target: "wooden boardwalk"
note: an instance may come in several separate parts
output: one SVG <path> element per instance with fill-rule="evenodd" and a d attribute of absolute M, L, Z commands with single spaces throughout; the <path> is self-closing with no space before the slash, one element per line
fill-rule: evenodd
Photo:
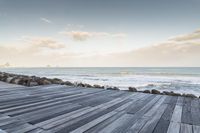
<path fill-rule="evenodd" d="M 157 95 L 141 93 L 134 93 L 122 91 L 116 91 L 99 89 L 85 88 L 75 88 L 58 85 L 51 85 L 35 87 L 25 87 L 14 85 L 8 85 L 0 83 L 0 133 L 12 132 L 15 133 L 22 133 L 26 132 L 33 133 L 37 133 L 41 132 L 52 133 L 56 132 L 61 133 L 66 133 L 70 132 L 75 133 L 79 133 L 83 132 L 88 133 L 134 133 L 200 133 L 200 103 L 199 99 L 191 99 L 191 98 Z"/>

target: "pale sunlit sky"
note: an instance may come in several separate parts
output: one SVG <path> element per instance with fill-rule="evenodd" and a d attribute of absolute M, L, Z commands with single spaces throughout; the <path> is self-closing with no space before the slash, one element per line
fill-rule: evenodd
<path fill-rule="evenodd" d="M 15 67 L 37 67 L 51 65 L 51 66 L 74 67 L 91 67 L 114 66 L 119 67 L 123 66 L 127 67 L 136 66 L 200 66 L 200 62 L 196 60 L 200 57 L 200 0 L 0 0 L 0 66 L 8 62 Z"/>

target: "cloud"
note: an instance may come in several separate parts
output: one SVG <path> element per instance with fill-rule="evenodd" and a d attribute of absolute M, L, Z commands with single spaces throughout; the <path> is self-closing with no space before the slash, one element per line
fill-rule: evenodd
<path fill-rule="evenodd" d="M 46 23 L 47 23 L 51 24 L 52 22 L 52 21 L 46 18 L 42 18 L 44 17 L 40 18 L 40 20 Z"/>
<path fill-rule="evenodd" d="M 85 56 L 79 52 L 80 53 L 72 53 L 69 49 L 65 47 L 65 45 L 58 41 L 53 38 L 45 37 L 22 37 L 23 42 L 23 46 L 28 46 L 25 48 L 19 48 L 18 44 L 8 45 L 5 44 L 0 46 L 0 64 L 3 64 L 8 61 L 11 65 L 15 64 L 18 66 L 46 66 L 48 63 L 52 66 L 57 66 L 57 65 L 61 66 L 80 67 L 95 67 L 112 66 L 110 67 L 116 66 L 121 67 L 119 66 L 129 67 L 133 66 L 138 67 L 149 67 L 154 66 L 159 67 L 182 66 L 186 67 L 188 66 L 195 67 L 199 67 L 200 65 L 199 59 L 200 55 L 200 38 L 196 37 L 191 38 L 192 35 L 199 36 L 196 34 L 200 34 L 200 32 L 195 31 L 195 32 L 185 35 L 181 40 L 180 36 L 176 36 L 164 42 L 154 45 L 127 52 L 119 53 L 89 55 Z M 109 35 L 105 33 L 98 34 L 95 36 L 105 36 Z M 85 36 L 93 37 L 94 36 L 87 33 L 86 31 Z M 191 39 L 185 39 L 189 37 Z"/>
<path fill-rule="evenodd" d="M 70 37 L 76 41 L 84 41 L 90 38 L 101 37 L 112 37 L 121 38 L 126 37 L 126 34 L 120 33 L 115 33 L 99 32 L 94 32 L 78 31 L 68 31 L 70 32 L 66 31 L 62 31 L 64 32 L 60 32 L 60 33 L 69 37 Z"/>
<path fill-rule="evenodd" d="M 198 30 L 194 32 L 189 34 L 178 36 L 170 40 L 179 41 L 193 41 L 197 39 L 200 39 L 200 30 Z"/>
<path fill-rule="evenodd" d="M 54 51 L 48 51 L 48 53 L 47 54 L 42 51 L 35 49 L 31 47 L 23 48 L 25 49 L 20 49 L 13 47 L 3 46 L 5 47 L 0 47 L 0 64 L 4 64 L 8 61 L 11 65 L 12 66 L 26 67 L 45 66 L 49 64 L 53 66 L 59 66 L 59 65 L 67 62 L 72 56 L 67 50 L 63 56 L 61 53 Z"/>
<path fill-rule="evenodd" d="M 65 45 L 62 43 L 61 43 L 54 39 L 49 37 L 32 37 L 24 36 L 23 38 L 22 36 L 22 41 L 26 42 L 26 43 L 30 44 L 34 47 L 41 48 L 56 49 L 60 49 L 65 48 Z"/>
<path fill-rule="evenodd" d="M 61 33 L 72 38 L 77 41 L 84 41 L 91 37 L 92 35 L 88 32 L 73 31 L 72 31 L 70 32 L 63 32 Z"/>
<path fill-rule="evenodd" d="M 195 31 L 195 32 L 185 35 L 180 38 L 180 36 L 176 36 L 164 42 L 146 47 L 134 50 L 132 50 L 128 52 L 117 53 L 113 53 L 105 55 L 96 55 L 88 57 L 85 57 L 81 60 L 85 61 L 78 64 L 79 65 L 83 64 L 87 66 L 91 66 L 96 67 L 96 66 L 101 67 L 107 66 L 111 67 L 115 66 L 122 67 L 133 67 L 131 66 L 140 67 L 181 67 L 179 66 L 186 67 L 199 67 L 200 65 L 199 59 L 200 55 L 200 36 L 199 38 L 200 32 Z"/>
<path fill-rule="evenodd" d="M 199 67 L 200 66 L 200 62 L 198 61 L 200 56 L 200 32 L 199 30 L 192 33 L 180 36 L 177 36 L 170 39 L 162 43 L 161 43 L 147 47 L 142 48 L 128 52 L 124 53 L 115 54 L 107 55 L 109 56 L 104 59 L 112 60 L 115 65 L 120 64 L 124 65 L 125 66 L 161 66 L 165 67 L 170 66 L 195 66 Z"/>

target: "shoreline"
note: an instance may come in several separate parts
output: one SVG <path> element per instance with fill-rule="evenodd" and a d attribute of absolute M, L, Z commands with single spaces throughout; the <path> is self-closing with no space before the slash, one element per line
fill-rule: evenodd
<path fill-rule="evenodd" d="M 13 74 L 4 72 L 0 72 L 0 81 L 2 81 L 8 83 L 20 85 L 31 87 L 32 86 L 48 85 L 53 84 L 57 84 L 71 86 L 77 87 L 94 88 L 104 89 L 111 90 L 116 90 L 120 91 L 120 90 L 118 87 L 112 86 L 106 87 L 108 86 L 95 85 L 91 85 L 86 83 L 76 82 L 73 83 L 69 81 L 64 81 L 60 79 L 56 78 L 51 79 L 49 78 L 44 77 L 30 76 L 17 74 Z M 128 90 L 121 90 L 121 91 L 138 92 L 144 93 L 157 94 L 161 95 L 178 96 L 189 97 L 194 98 L 200 98 L 200 96 L 198 97 L 196 95 L 192 94 L 188 94 L 182 93 L 184 94 L 178 93 L 176 93 L 172 91 L 165 91 L 161 92 L 155 89 L 149 90 L 140 91 L 135 87 L 129 87 Z"/>

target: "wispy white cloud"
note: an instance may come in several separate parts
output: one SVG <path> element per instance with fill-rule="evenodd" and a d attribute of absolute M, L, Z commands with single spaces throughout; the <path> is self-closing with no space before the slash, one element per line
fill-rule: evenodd
<path fill-rule="evenodd" d="M 65 45 L 62 43 L 61 43 L 58 41 L 50 37 L 35 37 L 23 36 L 21 40 L 29 44 L 30 44 L 35 47 L 40 48 L 56 49 L 60 49 L 65 48 Z"/>
<path fill-rule="evenodd" d="M 198 36 L 200 32 L 196 31 L 195 32 L 185 35 L 180 38 L 180 36 L 176 36 L 164 42 L 154 45 L 135 50 L 129 52 L 119 53 L 100 54 L 98 53 L 93 55 L 89 55 L 85 56 L 80 53 L 74 53 L 69 49 L 62 43 L 53 38 L 45 37 L 23 37 L 24 46 L 27 45 L 27 48 L 20 49 L 16 44 L 11 47 L 11 45 L 4 45 L 0 46 L 0 64 L 7 62 L 13 64 L 31 66 L 44 66 L 47 64 L 65 66 L 81 66 L 79 67 L 88 66 L 139 66 L 161 66 L 165 67 L 170 66 L 200 66 L 200 62 L 198 61 L 200 56 L 200 39 Z M 90 32 L 81 32 L 81 35 L 76 38 L 80 40 L 90 38 L 96 36 L 113 36 L 113 34 L 102 33 Z M 191 37 L 191 36 L 195 34 L 195 37 Z"/>
<path fill-rule="evenodd" d="M 73 39 L 77 41 L 84 41 L 90 38 L 101 37 L 112 37 L 121 38 L 126 37 L 126 34 L 122 33 L 115 33 L 99 32 L 95 32 L 79 31 L 62 31 L 64 32 L 59 32 L 62 34 L 72 38 Z"/>
<path fill-rule="evenodd" d="M 197 39 L 200 39 L 200 30 L 198 30 L 194 32 L 189 34 L 177 36 L 177 37 L 171 39 L 171 40 L 176 41 L 193 41 Z"/>
<path fill-rule="evenodd" d="M 52 22 L 52 21 L 46 18 L 42 17 L 41 16 L 40 20 L 46 23 L 47 23 L 51 24 Z"/>
<path fill-rule="evenodd" d="M 110 55 L 106 58 L 104 58 L 110 60 L 112 59 L 115 64 L 122 64 L 130 66 L 200 66 L 200 62 L 198 62 L 200 55 L 200 32 L 199 30 L 195 31 L 195 32 L 180 36 L 176 36 L 162 43 L 161 43 L 147 47 L 142 48 L 137 50 L 132 50 L 134 51 L 118 54 Z"/>

